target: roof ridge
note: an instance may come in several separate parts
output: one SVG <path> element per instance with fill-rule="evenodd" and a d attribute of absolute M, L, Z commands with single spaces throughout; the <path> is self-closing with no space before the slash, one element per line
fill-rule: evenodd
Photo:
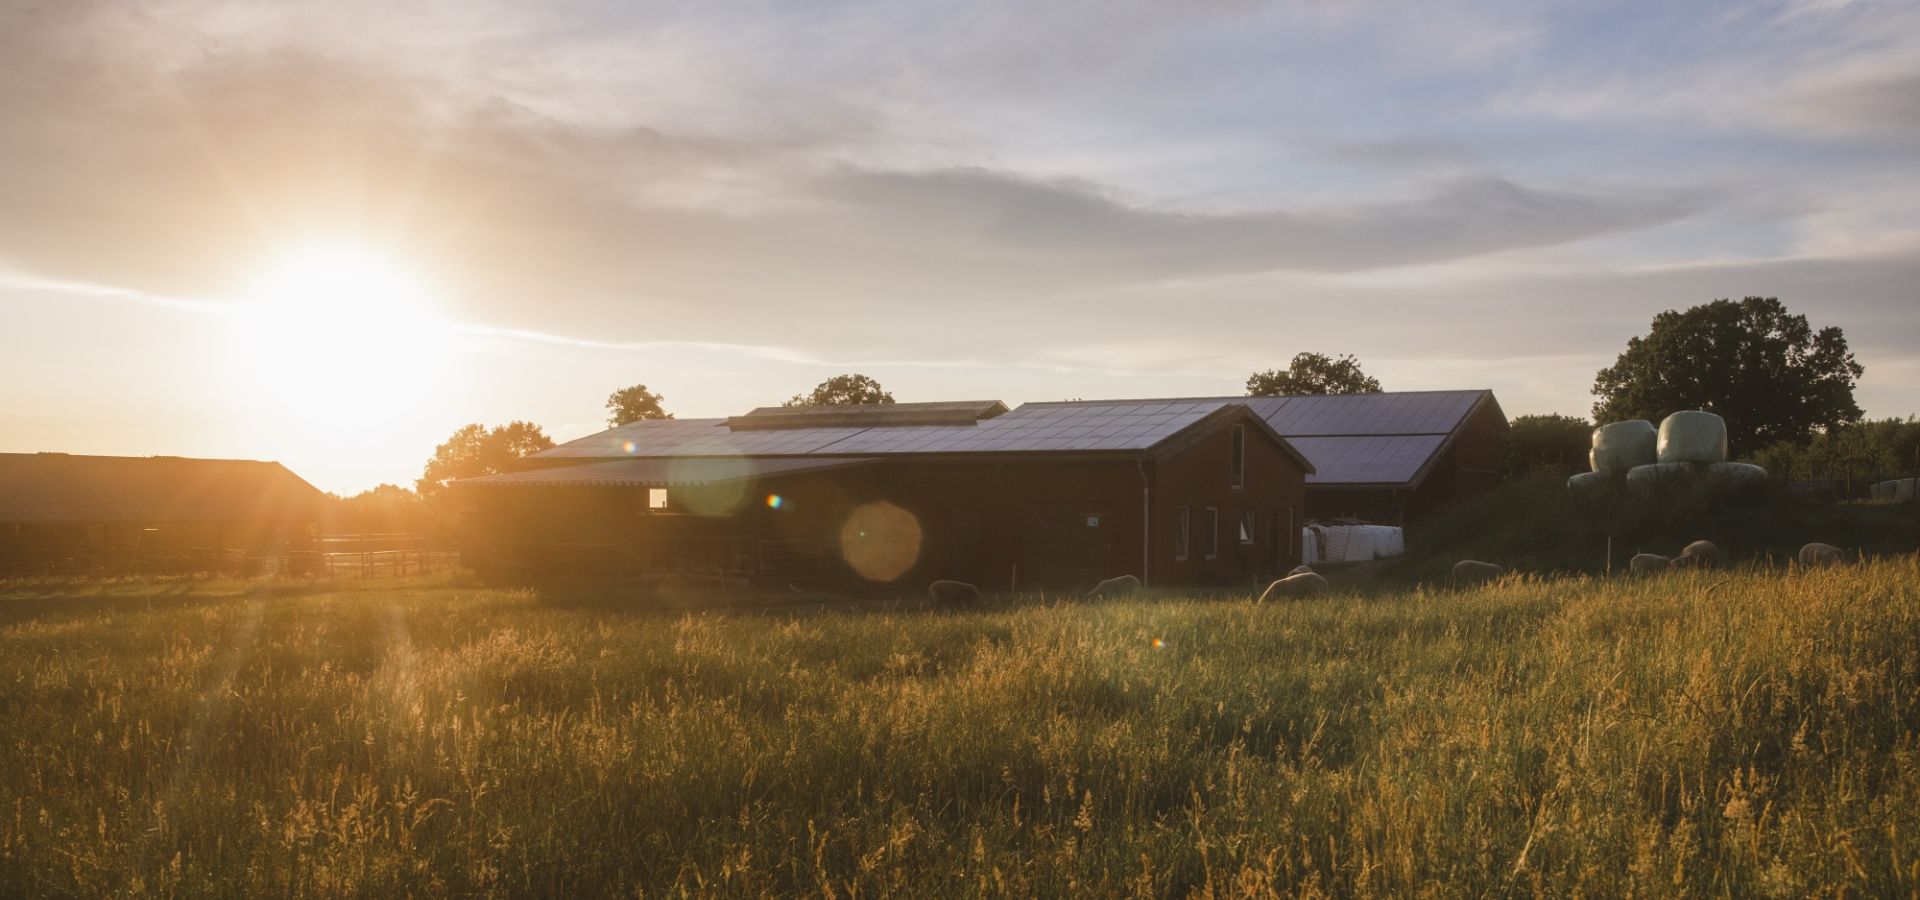
<path fill-rule="evenodd" d="M 1037 406 L 1108 405 L 1150 403 L 1195 402 L 1224 402 L 1254 400 L 1282 400 L 1380 397 L 1431 394 L 1482 394 L 1491 392 L 1492 388 L 1458 388 L 1454 389 L 1431 389 L 1396 391 L 1385 391 L 1361 394 L 1263 395 L 1222 395 L 1158 397 L 1032 401 L 1023 402 L 1020 407 Z"/>

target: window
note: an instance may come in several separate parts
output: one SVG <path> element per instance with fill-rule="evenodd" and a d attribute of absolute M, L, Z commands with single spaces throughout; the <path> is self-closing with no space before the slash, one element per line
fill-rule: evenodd
<path fill-rule="evenodd" d="M 1208 507 L 1204 510 L 1206 514 L 1206 558 L 1212 559 L 1218 557 L 1219 537 L 1219 523 L 1218 508 Z"/>
<path fill-rule="evenodd" d="M 1248 545 L 1255 543 L 1256 511 L 1251 509 L 1242 511 L 1239 534 L 1239 544 Z"/>
<path fill-rule="evenodd" d="M 1177 507 L 1176 527 L 1174 537 L 1174 559 L 1179 560 L 1188 559 L 1190 542 L 1190 510 L 1187 506 Z"/>
<path fill-rule="evenodd" d="M 650 488 L 648 492 L 648 505 L 650 510 L 664 510 L 668 508 L 668 490 L 664 488 Z"/>
<path fill-rule="evenodd" d="M 1237 424 L 1230 427 L 1230 435 L 1231 451 L 1230 474 L 1230 486 L 1237 488 L 1245 485 L 1245 441 L 1244 426 Z"/>

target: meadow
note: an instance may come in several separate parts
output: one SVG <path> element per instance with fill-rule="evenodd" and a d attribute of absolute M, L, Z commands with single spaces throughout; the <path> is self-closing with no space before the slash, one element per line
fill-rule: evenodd
<path fill-rule="evenodd" d="M 1647 580 L 1517 579 L 1462 592 L 1422 589 L 1260 606 L 1245 598 L 1159 598 L 1102 604 L 1019 602 L 975 613 L 827 612 L 807 615 L 663 613 L 616 591 L 493 590 L 459 578 L 306 585 L 207 582 L 0 586 L 0 896 L 456 896 L 751 895 L 1036 896 L 1914 895 L 1920 877 L 1920 561 L 1907 556 L 1803 575 L 1759 570 L 1678 573 Z"/>

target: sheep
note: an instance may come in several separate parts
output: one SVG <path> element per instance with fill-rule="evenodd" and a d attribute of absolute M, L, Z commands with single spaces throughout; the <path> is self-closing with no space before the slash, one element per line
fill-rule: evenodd
<path fill-rule="evenodd" d="M 1667 557 L 1649 553 L 1641 553 L 1633 556 L 1629 562 L 1629 573 L 1637 575 L 1645 574 L 1650 575 L 1665 571 L 1669 568 L 1672 561 Z"/>
<path fill-rule="evenodd" d="M 1687 545 L 1678 556 L 1671 560 L 1670 565 L 1676 568 L 1690 568 L 1709 569 L 1718 567 L 1721 560 L 1721 551 L 1713 542 L 1706 540 L 1697 540 Z"/>
<path fill-rule="evenodd" d="M 1286 574 L 1289 576 L 1314 573 L 1314 570 L 1309 566 L 1304 564 L 1295 567 Z"/>
<path fill-rule="evenodd" d="M 1846 558 L 1841 548 L 1825 543 L 1813 542 L 1805 544 L 1798 552 L 1797 559 L 1800 566 L 1809 569 L 1845 564 Z"/>
<path fill-rule="evenodd" d="M 978 587 L 970 583 L 951 580 L 937 580 L 930 584 L 928 590 L 929 597 L 934 607 L 951 608 L 979 605 L 984 601 Z"/>
<path fill-rule="evenodd" d="M 1495 580 L 1505 573 L 1505 569 L 1499 565 L 1475 560 L 1461 560 L 1452 567 L 1452 580 L 1457 584 L 1475 584 Z"/>
<path fill-rule="evenodd" d="M 1315 596 L 1325 592 L 1328 587 L 1327 579 L 1316 573 L 1310 571 L 1292 575 L 1272 582 L 1260 596 L 1257 602 L 1264 603 L 1270 599 L 1297 598 Z"/>
<path fill-rule="evenodd" d="M 1136 595 L 1144 589 L 1141 581 L 1133 575 L 1123 575 L 1101 581 L 1086 595 L 1088 599 L 1108 599 Z"/>

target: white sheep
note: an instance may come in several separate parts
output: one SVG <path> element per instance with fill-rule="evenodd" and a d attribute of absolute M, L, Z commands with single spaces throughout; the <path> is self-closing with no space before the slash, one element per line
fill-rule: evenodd
<path fill-rule="evenodd" d="M 1272 582 L 1260 596 L 1257 602 L 1264 603 L 1270 599 L 1297 598 L 1315 596 L 1323 593 L 1329 588 L 1325 578 L 1316 573 L 1309 571 L 1293 575 Z"/>
<path fill-rule="evenodd" d="M 1629 573 L 1637 575 L 1648 575 L 1666 571 L 1672 562 L 1668 557 L 1649 553 L 1641 553 L 1632 557 L 1629 562 Z"/>
<path fill-rule="evenodd" d="M 1797 559 L 1799 566 L 1808 569 L 1842 565 L 1847 561 L 1843 549 L 1826 543 L 1812 542 L 1806 544 L 1798 550 Z"/>
<path fill-rule="evenodd" d="M 928 593 L 934 607 L 949 608 L 981 605 L 984 599 L 977 587 L 970 583 L 951 580 L 936 580 L 929 585 Z"/>
<path fill-rule="evenodd" d="M 1499 565 L 1475 560 L 1461 560 L 1452 567 L 1452 580 L 1457 584 L 1476 584 L 1494 580 L 1502 576 L 1506 570 Z"/>
<path fill-rule="evenodd" d="M 1087 599 L 1106 599 L 1130 596 L 1140 593 L 1143 589 L 1141 581 L 1133 575 L 1123 575 L 1098 582 L 1087 595 Z"/>

